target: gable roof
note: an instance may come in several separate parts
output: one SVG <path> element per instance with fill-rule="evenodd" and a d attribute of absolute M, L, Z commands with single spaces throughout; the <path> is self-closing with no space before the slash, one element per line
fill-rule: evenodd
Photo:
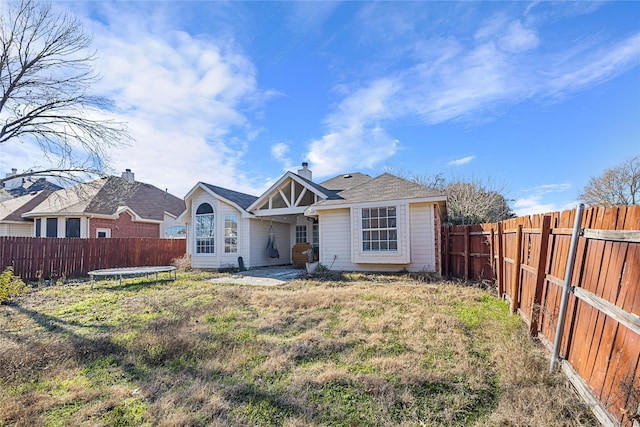
<path fill-rule="evenodd" d="M 121 207 L 125 206 L 143 219 L 163 221 L 165 211 L 176 217 L 185 210 L 185 205 L 183 200 L 151 185 L 139 182 L 131 183 L 121 177 L 111 176 L 57 191 L 30 211 L 24 214 L 25 217 L 49 214 L 86 214 L 115 215 Z"/>
<path fill-rule="evenodd" d="M 18 186 L 14 188 L 5 188 L 4 190 L 13 196 L 17 197 L 37 192 L 42 191 L 52 192 L 63 188 L 58 185 L 48 181 L 44 178 L 37 178 L 27 177 L 22 179 L 22 185 Z"/>
<path fill-rule="evenodd" d="M 261 206 L 273 193 L 277 191 L 286 180 L 290 179 L 297 182 L 301 185 L 307 188 L 324 199 L 332 199 L 337 198 L 337 193 L 335 190 L 331 190 L 324 187 L 295 173 L 288 171 L 280 178 L 266 191 L 249 206 L 248 210 L 252 210 Z"/>
<path fill-rule="evenodd" d="M 387 173 L 385 173 L 375 178 L 368 180 L 361 184 L 338 193 L 339 198 L 320 201 L 313 206 L 319 207 L 371 202 L 376 202 L 406 199 L 432 199 L 435 201 L 445 201 L 446 197 L 444 193 Z"/>
<path fill-rule="evenodd" d="M 216 186 L 209 184 L 200 182 L 199 184 L 203 185 L 211 191 L 228 200 L 234 203 L 240 207 L 245 210 L 253 203 L 258 199 L 258 197 L 244 193 L 239 192 L 221 187 Z"/>
<path fill-rule="evenodd" d="M 0 202 L 0 221 L 26 221 L 22 218 L 22 214 L 29 211 L 42 202 L 51 193 L 44 191 L 40 191 L 10 199 Z"/>

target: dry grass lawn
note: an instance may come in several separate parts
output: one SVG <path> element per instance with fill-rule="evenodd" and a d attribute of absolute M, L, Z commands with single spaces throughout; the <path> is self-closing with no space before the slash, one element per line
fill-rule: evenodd
<path fill-rule="evenodd" d="M 447 282 L 427 284 L 402 276 L 345 275 L 321 280 L 299 280 L 277 288 L 207 283 L 210 273 L 180 273 L 176 282 L 156 283 L 147 279 L 128 280 L 121 289 L 115 281 L 100 282 L 91 289 L 88 283 L 39 288 L 0 306 L 0 425 L 253 426 L 563 426 L 596 425 L 596 421 L 560 376 L 548 376 L 545 351 L 529 337 L 519 317 L 509 315 L 506 304 L 486 290 Z"/>

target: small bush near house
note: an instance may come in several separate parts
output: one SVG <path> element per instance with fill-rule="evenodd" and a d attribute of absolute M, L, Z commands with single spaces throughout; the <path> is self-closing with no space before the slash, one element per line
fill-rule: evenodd
<path fill-rule="evenodd" d="M 0 274 L 0 304 L 12 297 L 21 293 L 25 291 L 26 287 L 25 283 L 17 276 L 14 275 L 13 271 L 13 267 L 9 266 Z"/>
<path fill-rule="evenodd" d="M 191 259 L 190 255 L 186 254 L 184 256 L 177 258 L 176 258 L 171 261 L 171 265 L 172 265 L 181 270 L 191 270 L 192 265 L 191 264 Z"/>

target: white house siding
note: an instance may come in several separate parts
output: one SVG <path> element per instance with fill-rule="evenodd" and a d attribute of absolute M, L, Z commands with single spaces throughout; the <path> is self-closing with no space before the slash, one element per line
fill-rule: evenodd
<path fill-rule="evenodd" d="M 23 223 L 6 223 L 0 224 L 0 236 L 25 237 L 33 237 L 34 235 L 33 222 L 27 222 Z"/>
<path fill-rule="evenodd" d="M 435 271 L 435 260 L 433 210 L 433 204 L 417 204 L 408 206 L 409 215 L 407 233 L 402 239 L 410 246 L 411 261 L 406 264 L 384 264 L 384 256 L 380 257 L 377 263 L 352 263 L 352 255 L 351 242 L 356 240 L 351 231 L 352 217 L 350 209 L 323 210 L 319 212 L 320 234 L 320 262 L 332 270 L 343 271 L 399 271 L 405 269 L 409 271 Z"/>
<path fill-rule="evenodd" d="M 411 248 L 411 263 L 407 269 L 411 271 L 429 271 L 431 272 L 436 270 L 435 259 L 435 240 L 434 231 L 433 204 L 422 203 L 424 204 L 418 204 L 410 205 L 409 211 L 410 231 L 411 238 L 410 242 Z"/>
<path fill-rule="evenodd" d="M 246 227 L 246 223 L 247 219 L 242 219 L 242 213 L 233 206 L 226 203 L 214 197 L 202 190 L 198 190 L 191 199 L 189 208 L 190 216 L 187 226 L 187 252 L 191 254 L 191 260 L 193 268 L 214 269 L 237 267 L 239 255 L 248 258 L 248 245 L 246 233 L 242 232 Z M 216 223 L 215 238 L 215 253 L 211 254 L 195 254 L 195 239 L 194 216 L 199 205 L 205 202 L 211 204 L 214 210 Z M 224 253 L 224 214 L 235 214 L 238 218 L 239 239 L 238 240 L 238 253 Z"/>
<path fill-rule="evenodd" d="M 357 265 L 351 263 L 351 248 L 350 209 L 337 209 L 333 210 L 319 211 L 320 254 L 320 263 L 334 270 L 343 271 L 358 270 Z"/>
<path fill-rule="evenodd" d="M 291 224 L 273 222 L 266 220 L 250 219 L 250 232 L 251 238 L 250 257 L 248 267 L 256 267 L 278 265 L 291 264 Z M 275 236 L 276 244 L 279 254 L 279 258 L 269 258 L 266 251 L 269 235 L 269 230 L 272 225 Z"/>
<path fill-rule="evenodd" d="M 243 220 L 241 212 L 233 206 L 227 204 L 223 202 L 219 202 L 218 215 L 216 218 L 216 252 L 219 252 L 219 268 L 233 268 L 238 267 L 238 257 L 246 255 L 242 251 L 247 245 L 242 238 L 242 225 L 241 223 Z M 224 216 L 226 215 L 236 215 L 238 222 L 238 252 L 228 253 L 225 252 L 225 231 Z"/>

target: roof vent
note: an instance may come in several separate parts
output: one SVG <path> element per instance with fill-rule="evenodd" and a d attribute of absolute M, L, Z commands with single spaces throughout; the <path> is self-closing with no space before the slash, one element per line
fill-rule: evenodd
<path fill-rule="evenodd" d="M 343 178 L 347 179 L 348 178 L 352 178 L 352 175 L 350 174 L 347 174 L 343 175 Z"/>

